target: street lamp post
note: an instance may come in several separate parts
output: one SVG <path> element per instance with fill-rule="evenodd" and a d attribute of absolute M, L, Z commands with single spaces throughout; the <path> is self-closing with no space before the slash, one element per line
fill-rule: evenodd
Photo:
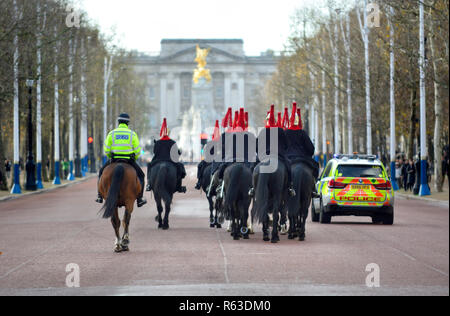
<path fill-rule="evenodd" d="M 32 149 L 33 151 L 33 143 L 32 139 L 33 135 L 32 130 L 33 126 L 32 125 L 32 92 L 34 81 L 30 79 L 26 81 L 26 85 L 28 89 L 29 94 L 28 99 L 28 154 L 26 166 L 27 178 L 25 189 L 29 191 L 37 191 L 36 177 L 35 176 L 36 166 L 34 162 L 33 154 Z"/>

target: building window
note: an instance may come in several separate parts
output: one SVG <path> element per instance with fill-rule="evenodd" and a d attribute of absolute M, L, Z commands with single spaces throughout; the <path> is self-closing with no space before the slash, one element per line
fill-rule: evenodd
<path fill-rule="evenodd" d="M 172 90 L 174 90 L 174 84 L 173 83 L 169 83 L 167 86 L 167 89 L 171 91 Z"/>
<path fill-rule="evenodd" d="M 232 90 L 238 90 L 238 84 L 236 83 L 232 83 L 232 88 L 231 86 Z"/>
<path fill-rule="evenodd" d="M 219 86 L 217 87 L 216 88 L 216 96 L 215 94 L 216 99 L 220 99 L 224 98 L 224 88 L 220 86 Z"/>
<path fill-rule="evenodd" d="M 183 98 L 186 99 L 190 99 L 191 95 L 191 86 L 189 84 L 185 84 L 183 87 Z"/>
<path fill-rule="evenodd" d="M 150 86 L 149 89 L 149 98 L 152 100 L 156 99 L 155 98 L 155 88 L 152 86 Z"/>

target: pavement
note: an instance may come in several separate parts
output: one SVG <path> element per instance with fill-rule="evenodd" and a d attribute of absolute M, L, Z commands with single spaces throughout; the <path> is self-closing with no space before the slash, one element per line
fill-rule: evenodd
<path fill-rule="evenodd" d="M 114 235 L 110 221 L 102 219 L 98 212 L 101 206 L 95 203 L 96 193 L 96 180 L 92 179 L 64 188 L 0 203 L 0 295 L 186 295 L 199 296 L 222 295 L 405 295 L 449 295 L 449 207 L 422 200 L 396 199 L 394 226 L 373 225 L 370 218 L 343 217 L 335 218 L 329 226 L 308 221 L 306 241 L 289 240 L 283 235 L 279 244 L 263 243 L 260 225 L 255 226 L 256 233 L 248 240 L 234 241 L 226 230 L 210 229 L 208 205 L 204 195 L 194 190 L 196 169 L 189 167 L 188 172 L 188 194 L 176 194 L 171 215 L 169 232 L 158 230 L 155 220 L 156 207 L 150 194 L 146 194 L 149 204 L 134 211 L 131 222 L 130 239 L 130 252 L 117 254 L 113 253 Z M 67 279 L 72 280 L 71 263 L 79 267 L 80 288 L 67 288 Z M 368 288 L 366 280 L 371 278 L 374 266 L 379 268 L 379 287 Z"/>

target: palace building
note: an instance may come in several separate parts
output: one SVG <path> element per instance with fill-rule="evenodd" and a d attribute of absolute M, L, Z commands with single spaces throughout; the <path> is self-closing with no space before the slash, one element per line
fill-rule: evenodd
<path fill-rule="evenodd" d="M 271 77 L 276 70 L 277 59 L 270 50 L 258 56 L 246 56 L 244 50 L 244 42 L 240 39 L 162 39 L 161 44 L 161 52 L 157 55 L 150 55 L 142 54 L 132 60 L 132 64 L 135 70 L 146 82 L 146 95 L 150 116 L 151 127 L 156 129 L 161 124 L 162 118 L 166 117 L 170 128 L 182 125 L 183 119 L 192 108 L 198 106 L 202 117 L 213 120 L 222 118 L 228 107 L 238 108 L 244 106 L 246 110 L 251 111 L 260 105 L 265 84 Z M 209 104 L 196 105 L 194 90 L 193 74 L 197 65 L 195 61 L 197 44 L 203 49 L 209 49 L 206 68 L 210 70 L 212 81 L 203 85 L 201 98 Z"/>

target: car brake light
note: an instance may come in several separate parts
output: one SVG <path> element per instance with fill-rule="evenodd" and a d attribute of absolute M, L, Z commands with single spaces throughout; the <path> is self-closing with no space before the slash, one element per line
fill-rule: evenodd
<path fill-rule="evenodd" d="M 333 178 L 332 180 L 330 180 L 328 184 L 329 188 L 336 189 L 342 189 L 346 187 L 347 185 L 347 184 L 335 181 Z"/>
<path fill-rule="evenodd" d="M 384 183 L 374 185 L 375 189 L 380 190 L 391 190 L 392 186 L 390 181 L 387 181 Z"/>

